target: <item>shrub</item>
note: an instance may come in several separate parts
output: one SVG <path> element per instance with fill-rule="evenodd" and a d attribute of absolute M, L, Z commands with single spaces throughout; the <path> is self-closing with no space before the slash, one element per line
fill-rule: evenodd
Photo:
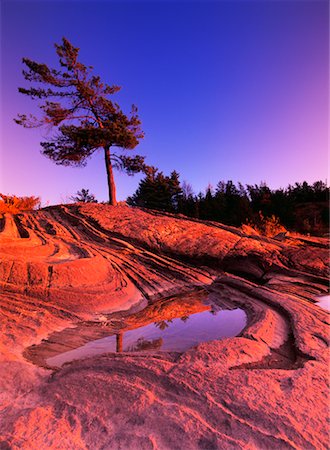
<path fill-rule="evenodd" d="M 14 195 L 5 195 L 0 193 L 0 213 L 10 213 L 15 214 L 20 212 L 25 211 L 36 209 L 40 207 L 40 197 L 30 196 L 23 197 L 19 197 Z"/>
<path fill-rule="evenodd" d="M 246 224 L 259 233 L 268 237 L 273 237 L 282 232 L 288 231 L 280 224 L 279 218 L 274 215 L 268 217 L 264 217 L 260 210 L 255 222 L 249 222 Z"/>

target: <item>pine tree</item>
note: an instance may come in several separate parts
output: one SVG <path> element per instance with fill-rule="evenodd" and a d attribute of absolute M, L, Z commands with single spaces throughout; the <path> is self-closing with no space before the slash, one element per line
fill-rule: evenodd
<path fill-rule="evenodd" d="M 70 197 L 70 201 L 71 200 L 75 202 L 92 203 L 97 203 L 98 201 L 96 200 L 95 195 L 90 193 L 89 190 L 90 189 L 86 189 L 82 188 L 81 191 L 77 191 L 75 195 Z"/>
<path fill-rule="evenodd" d="M 46 142 L 41 142 L 42 153 L 56 163 L 61 165 L 84 166 L 88 158 L 98 149 L 103 149 L 107 175 L 110 204 L 116 205 L 116 192 L 113 172 L 113 168 L 123 170 L 130 175 L 145 170 L 144 157 L 139 155 L 129 156 L 113 151 L 113 147 L 124 149 L 134 149 L 144 136 L 141 130 L 141 122 L 137 114 L 137 109 L 133 104 L 131 113 L 129 117 L 123 113 L 118 104 L 111 101 L 109 97 L 119 91 L 120 87 L 103 83 L 99 76 L 93 75 L 91 66 L 86 66 L 78 61 L 79 49 L 74 47 L 67 39 L 63 38 L 61 45 L 55 44 L 56 52 L 59 59 L 60 69 L 49 68 L 46 64 L 38 63 L 23 57 L 23 62 L 27 68 L 23 73 L 25 80 L 36 84 L 29 89 L 19 88 L 19 92 L 42 101 L 39 107 L 42 115 L 38 118 L 32 115 L 19 114 L 15 120 L 18 124 L 28 128 L 44 126 L 51 126 L 53 131 L 53 137 Z"/>
<path fill-rule="evenodd" d="M 154 167 L 149 167 L 146 171 L 146 177 L 140 181 L 138 189 L 133 196 L 128 198 L 127 201 L 131 205 L 172 212 L 176 212 L 182 195 L 182 191 L 179 179 L 179 175 L 175 170 L 168 176 L 164 176 L 164 174 Z"/>
<path fill-rule="evenodd" d="M 180 177 L 179 173 L 174 170 L 174 171 L 171 172 L 170 177 L 167 177 L 167 183 L 169 192 L 170 200 L 170 210 L 177 212 L 183 196 L 183 192 L 182 188 L 180 184 L 179 175 Z"/>

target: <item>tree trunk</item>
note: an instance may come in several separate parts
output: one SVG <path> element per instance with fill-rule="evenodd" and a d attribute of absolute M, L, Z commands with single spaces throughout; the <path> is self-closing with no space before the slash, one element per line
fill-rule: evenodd
<path fill-rule="evenodd" d="M 117 334 L 116 335 L 116 352 L 123 352 L 123 333 L 119 333 Z"/>
<path fill-rule="evenodd" d="M 108 185 L 109 199 L 109 204 L 113 206 L 117 206 L 116 195 L 116 188 L 114 179 L 112 166 L 110 158 L 110 147 L 104 147 L 105 155 L 105 161 L 107 176 Z"/>

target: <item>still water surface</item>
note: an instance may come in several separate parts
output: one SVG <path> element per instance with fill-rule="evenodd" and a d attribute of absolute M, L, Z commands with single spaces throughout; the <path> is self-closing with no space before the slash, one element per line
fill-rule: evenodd
<path fill-rule="evenodd" d="M 202 342 L 231 337 L 238 335 L 246 325 L 247 318 L 245 312 L 239 308 L 229 310 L 223 309 L 216 311 L 208 309 L 203 311 L 167 320 L 159 320 L 159 314 L 157 317 L 157 321 L 125 331 L 126 330 L 120 330 L 107 337 L 91 341 L 84 345 L 73 350 L 68 351 L 49 358 L 46 361 L 49 366 L 58 367 L 67 362 L 109 352 L 174 351 L 182 352 Z M 203 309 L 208 308 L 204 304 Z"/>

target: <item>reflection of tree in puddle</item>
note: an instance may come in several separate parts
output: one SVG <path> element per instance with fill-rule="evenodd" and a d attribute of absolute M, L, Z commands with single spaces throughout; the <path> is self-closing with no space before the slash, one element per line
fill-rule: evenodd
<path fill-rule="evenodd" d="M 115 346 L 116 352 L 122 352 L 126 332 L 135 330 L 153 323 L 162 332 L 167 330 L 175 319 L 180 319 L 183 323 L 187 322 L 191 315 L 209 310 L 215 311 L 222 308 L 219 306 L 215 306 L 209 294 L 203 290 L 197 290 L 188 293 L 158 300 L 149 304 L 143 309 L 133 313 L 126 314 L 122 312 L 114 313 L 108 317 L 104 316 L 103 322 L 85 322 L 80 324 L 75 328 L 71 328 L 53 333 L 50 339 L 44 341 L 38 345 L 29 347 L 24 354 L 32 361 L 40 360 L 42 364 L 45 364 L 45 359 L 70 351 L 85 345 L 89 342 L 111 336 L 115 336 Z M 153 341 L 135 342 L 135 346 L 151 345 L 156 350 L 160 338 Z"/>
<path fill-rule="evenodd" d="M 131 322 L 131 326 L 127 329 L 125 326 L 115 332 L 116 338 L 116 352 L 121 352 L 125 351 L 132 352 L 141 351 L 156 350 L 160 349 L 163 344 L 163 338 L 158 338 L 149 340 L 144 338 L 143 336 L 137 339 L 137 341 L 123 350 L 123 337 L 126 331 L 139 328 L 142 325 L 133 327 Z M 160 331 L 164 331 L 168 329 L 173 322 L 174 319 L 170 319 L 165 320 L 155 321 L 154 324 Z M 206 307 L 201 303 L 203 311 L 208 310 L 210 314 L 214 316 L 218 313 L 221 308 L 217 308 L 213 305 Z M 181 315 L 174 318 L 179 319 L 184 323 L 186 323 L 190 316 L 186 311 L 182 316 Z"/>
<path fill-rule="evenodd" d="M 116 352 L 122 352 L 123 350 L 123 333 L 117 333 L 116 336 Z"/>
<path fill-rule="evenodd" d="M 136 342 L 136 343 L 128 347 L 126 351 L 132 352 L 141 351 L 152 350 L 156 350 L 160 349 L 163 344 L 163 339 L 159 338 L 151 340 L 144 339 L 144 337 L 140 337 Z"/>
<path fill-rule="evenodd" d="M 169 321 L 161 320 L 163 321 L 154 322 L 154 325 L 162 331 L 163 331 L 167 328 L 169 327 L 170 323 L 172 323 L 172 320 L 167 320 Z"/>

